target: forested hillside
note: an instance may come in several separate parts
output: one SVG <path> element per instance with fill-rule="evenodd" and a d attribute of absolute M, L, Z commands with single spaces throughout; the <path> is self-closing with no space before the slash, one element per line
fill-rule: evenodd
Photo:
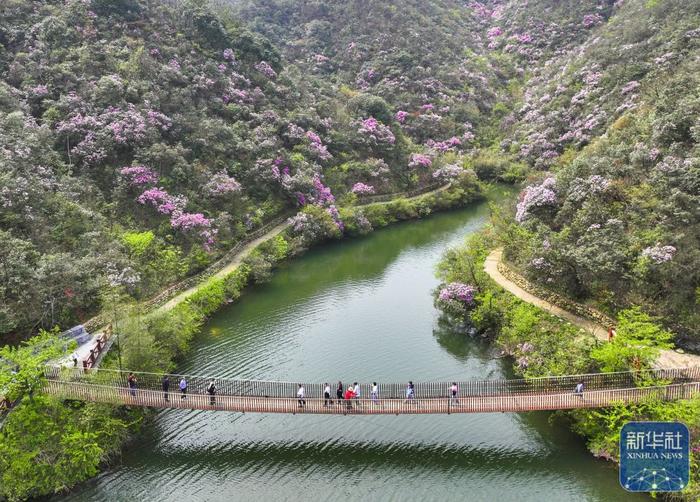
<path fill-rule="evenodd" d="M 400 112 L 404 131 L 427 148 L 459 142 L 470 155 L 467 163 L 484 179 L 516 180 L 528 169 L 537 183 L 524 191 L 510 216 L 513 222 L 506 249 L 508 257 L 537 282 L 577 299 L 592 302 L 612 314 L 633 304 L 663 318 L 677 335 L 677 342 L 689 348 L 698 347 L 700 284 L 700 195 L 698 58 L 700 54 L 700 3 L 677 0 L 567 1 L 413 2 L 301 2 L 270 0 L 237 2 L 239 13 L 255 30 L 266 34 L 295 66 L 311 76 L 324 76 L 324 87 L 380 96 Z"/>
<path fill-rule="evenodd" d="M 68 326 L 98 312 L 104 290 L 120 286 L 136 299 L 148 298 L 165 286 L 201 270 L 225 250 L 274 217 L 311 205 L 320 206 L 342 227 L 334 202 L 375 193 L 390 193 L 444 182 L 463 173 L 455 151 L 473 139 L 465 111 L 460 124 L 442 123 L 438 108 L 448 107 L 446 101 L 418 93 L 430 81 L 432 69 L 426 69 L 418 89 L 403 83 L 414 120 L 433 121 L 438 145 L 432 149 L 414 141 L 401 124 L 409 120 L 375 93 L 365 92 L 370 84 L 332 90 L 322 85 L 325 75 L 307 79 L 304 66 L 283 62 L 277 49 L 265 38 L 219 10 L 213 12 L 204 1 L 163 2 L 155 0 L 31 1 L 11 0 L 0 5 L 0 198 L 0 224 L 2 256 L 0 263 L 0 335 L 28 335 L 40 327 Z M 414 54 L 404 53 L 404 66 L 414 65 Z M 461 70 L 455 66 L 450 75 L 457 81 Z"/>

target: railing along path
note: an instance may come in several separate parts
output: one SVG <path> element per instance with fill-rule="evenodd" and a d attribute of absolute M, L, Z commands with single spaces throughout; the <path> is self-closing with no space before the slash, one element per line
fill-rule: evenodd
<path fill-rule="evenodd" d="M 101 369 L 82 371 L 75 369 L 47 367 L 45 388 L 48 393 L 67 399 L 159 408 L 177 408 L 270 413 L 369 414 L 481 413 L 488 412 L 512 412 L 603 407 L 618 403 L 633 403 L 653 398 L 668 401 L 691 398 L 700 395 L 700 368 L 694 368 L 564 376 L 531 379 L 458 381 L 459 392 L 456 399 L 451 396 L 451 382 L 415 382 L 414 398 L 406 399 L 406 384 L 380 384 L 378 399 L 371 399 L 370 384 L 361 384 L 361 399 L 336 400 L 335 385 L 331 382 L 331 400 L 323 398 L 323 383 L 303 383 L 305 398 L 301 404 L 296 396 L 299 383 L 246 380 L 215 379 L 216 393 L 213 397 L 205 392 L 212 377 L 184 376 L 187 382 L 187 393 L 181 394 L 178 384 L 183 375 L 170 375 L 170 387 L 167 393 L 162 390 L 161 375 L 150 373 L 134 373 L 138 387 L 130 390 L 127 383 L 128 372 Z M 584 382 L 584 392 L 578 395 L 572 391 L 577 382 Z"/>

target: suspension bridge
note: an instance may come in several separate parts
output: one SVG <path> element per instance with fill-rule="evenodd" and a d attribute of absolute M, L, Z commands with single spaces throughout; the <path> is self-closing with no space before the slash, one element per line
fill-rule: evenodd
<path fill-rule="evenodd" d="M 169 375 L 169 388 L 164 391 L 162 374 L 99 369 L 87 369 L 46 366 L 44 391 L 63 399 L 142 407 L 262 413 L 366 415 L 387 414 L 431 414 L 520 412 L 608 407 L 613 405 L 637 403 L 652 399 L 666 401 L 700 397 L 700 367 L 661 369 L 626 372 L 575 375 L 529 379 L 475 380 L 457 382 L 457 396 L 452 396 L 453 382 L 415 382 L 411 396 L 407 397 L 406 384 L 379 383 L 377 396 L 371 396 L 371 383 L 360 384 L 360 399 L 336 399 L 336 388 L 331 381 L 331 399 L 324 398 L 324 383 L 302 383 L 228 379 L 189 375 Z M 207 387 L 213 380 L 216 388 L 215 395 L 207 394 Z M 183 378 L 188 385 L 184 394 L 179 390 L 179 383 Z M 136 384 L 131 388 L 128 383 L 128 374 L 133 374 Z M 300 384 L 304 389 L 304 397 L 300 400 L 297 395 Z M 576 385 L 583 382 L 583 392 L 574 392 Z"/>

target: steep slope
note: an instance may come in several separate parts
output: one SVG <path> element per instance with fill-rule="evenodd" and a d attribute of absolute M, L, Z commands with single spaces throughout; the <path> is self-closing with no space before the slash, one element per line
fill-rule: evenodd
<path fill-rule="evenodd" d="M 32 1 L 11 0 L 0 5 L 0 248 L 0 334 L 26 335 L 38 328 L 77 322 L 99 309 L 101 292 L 118 287 L 137 300 L 149 296 L 168 284 L 199 271 L 248 233 L 276 216 L 305 205 L 320 205 L 342 227 L 333 204 L 336 196 L 348 202 L 356 195 L 394 192 L 442 181 L 463 173 L 456 156 L 459 139 L 429 150 L 410 141 L 391 107 L 379 97 L 349 91 L 327 90 L 320 79 L 304 79 L 303 64 L 284 71 L 278 51 L 263 37 L 250 31 L 229 15 L 208 9 L 207 2 L 142 0 Z M 427 110 L 416 119 L 430 122 L 448 138 L 460 132 L 471 138 L 466 128 Z M 415 88 L 406 80 L 406 96 L 412 96 L 429 83 L 430 68 L 423 70 L 425 81 Z M 443 88 L 435 81 L 435 93 Z"/>
<path fill-rule="evenodd" d="M 535 165 L 550 167 L 557 174 L 528 189 L 522 195 L 517 209 L 518 237 L 508 249 L 509 256 L 528 272 L 530 278 L 579 299 L 591 300 L 612 313 L 635 303 L 658 315 L 678 334 L 678 344 L 697 350 L 700 346 L 698 291 L 700 284 L 700 155 L 700 83 L 697 76 L 700 51 L 700 7 L 697 3 L 628 1 L 617 7 L 606 25 L 602 20 L 585 43 L 559 56 L 536 72 L 504 145 Z"/>

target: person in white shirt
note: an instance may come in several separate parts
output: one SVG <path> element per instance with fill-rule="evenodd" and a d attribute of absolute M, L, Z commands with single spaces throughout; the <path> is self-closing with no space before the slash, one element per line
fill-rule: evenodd
<path fill-rule="evenodd" d="M 354 381 L 354 385 L 353 389 L 354 395 L 353 399 L 358 401 L 355 406 L 359 406 L 359 401 L 361 394 L 361 389 L 359 383 L 355 382 Z"/>
<path fill-rule="evenodd" d="M 179 387 L 181 392 L 181 398 L 182 400 L 186 399 L 187 387 L 187 382 L 186 380 L 183 376 L 179 383 Z"/>
<path fill-rule="evenodd" d="M 332 400 L 330 399 L 331 395 L 330 396 L 331 389 L 329 384 L 325 382 L 324 387 L 324 407 L 328 407 L 328 406 L 333 404 Z"/>
<path fill-rule="evenodd" d="M 574 392 L 576 394 L 580 397 L 583 397 L 584 383 L 583 381 L 579 381 L 576 386 Z"/>
<path fill-rule="evenodd" d="M 305 394 L 305 390 L 302 384 L 298 384 L 297 396 L 300 408 L 304 406 L 305 404 L 305 398 L 304 400 Z"/>
<path fill-rule="evenodd" d="M 451 388 L 451 402 L 455 404 L 459 404 L 459 401 L 457 397 L 459 392 L 459 388 L 456 382 L 453 382 Z"/>
<path fill-rule="evenodd" d="M 409 381 L 409 382 L 406 388 L 406 403 L 407 401 L 415 399 L 415 392 L 414 385 L 412 381 Z"/>
<path fill-rule="evenodd" d="M 378 386 L 376 382 L 373 382 L 371 390 L 371 398 L 373 403 L 378 403 Z"/>

